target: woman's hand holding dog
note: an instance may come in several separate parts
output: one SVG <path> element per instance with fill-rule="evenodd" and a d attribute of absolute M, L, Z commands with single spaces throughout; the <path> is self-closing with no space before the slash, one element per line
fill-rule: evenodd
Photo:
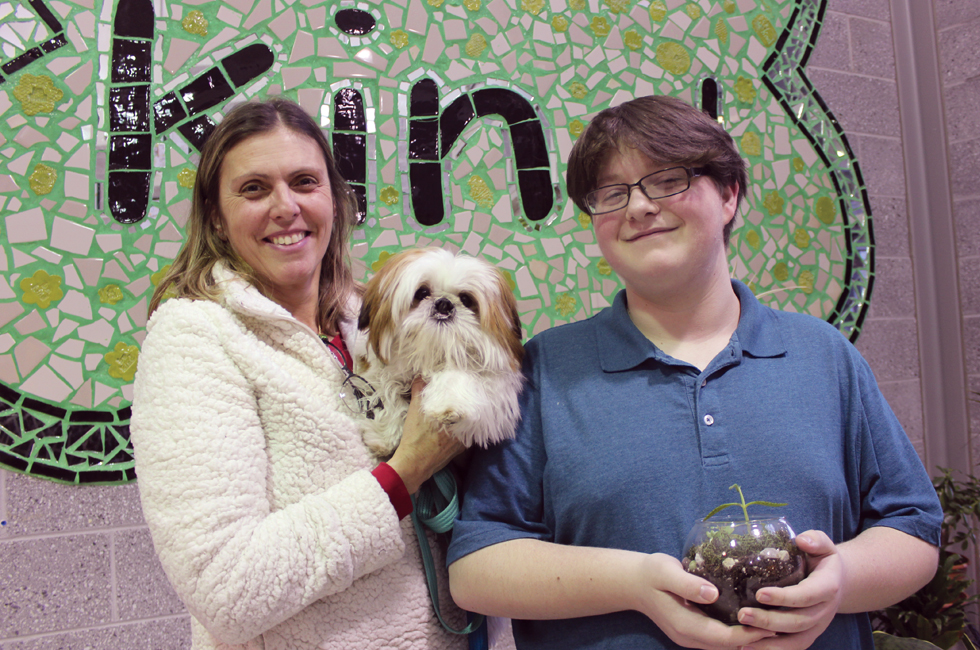
<path fill-rule="evenodd" d="M 400 476 L 410 494 L 416 493 L 423 482 L 445 466 L 455 457 L 464 451 L 465 447 L 442 428 L 431 428 L 425 421 L 420 412 L 419 403 L 419 395 L 426 383 L 420 378 L 416 378 L 412 385 L 412 396 L 401 440 L 391 459 L 387 462 Z"/>

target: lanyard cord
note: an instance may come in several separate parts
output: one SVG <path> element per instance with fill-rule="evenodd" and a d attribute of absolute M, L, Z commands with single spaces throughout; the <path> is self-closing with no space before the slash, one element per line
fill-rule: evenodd
<path fill-rule="evenodd" d="M 451 633 L 469 635 L 469 645 L 472 650 L 487 649 L 485 617 L 481 615 L 468 615 L 469 624 L 461 630 L 457 630 L 448 625 L 442 617 L 439 604 L 437 576 L 435 570 L 435 565 L 423 525 L 437 533 L 442 533 L 451 530 L 459 510 L 459 506 L 456 482 L 450 470 L 442 469 L 422 485 L 417 496 L 411 497 L 414 507 L 411 517 L 418 538 L 430 596 L 436 616 L 444 628 Z"/>

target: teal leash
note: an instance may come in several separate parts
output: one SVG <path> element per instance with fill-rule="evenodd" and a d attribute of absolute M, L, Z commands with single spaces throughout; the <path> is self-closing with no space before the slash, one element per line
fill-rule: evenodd
<path fill-rule="evenodd" d="M 427 527 L 437 533 L 444 533 L 451 530 L 459 509 L 456 481 L 451 471 L 447 469 L 442 469 L 434 474 L 431 478 L 422 485 L 413 502 L 415 508 L 412 514 Z"/>
<path fill-rule="evenodd" d="M 438 584 L 435 565 L 423 525 L 438 534 L 450 531 L 459 510 L 459 505 L 456 482 L 451 471 L 443 468 L 422 485 L 417 495 L 412 497 L 413 509 L 411 516 L 418 539 L 429 592 L 434 610 L 439 621 L 446 630 L 453 634 L 470 635 L 470 647 L 486 648 L 486 632 L 485 617 L 481 615 L 471 615 L 469 622 L 462 630 L 456 630 L 445 622 L 440 611 L 438 592 Z M 482 633 L 483 645 L 474 636 Z"/>

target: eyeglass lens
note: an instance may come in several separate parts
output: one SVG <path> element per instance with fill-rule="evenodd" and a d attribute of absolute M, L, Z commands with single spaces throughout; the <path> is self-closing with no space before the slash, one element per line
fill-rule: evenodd
<path fill-rule="evenodd" d="M 363 378 L 358 375 L 350 373 L 342 384 L 340 391 L 340 396 L 342 401 L 351 412 L 357 414 L 370 414 L 374 407 L 373 403 L 375 399 L 373 387 Z"/>
<path fill-rule="evenodd" d="M 325 343 L 332 351 L 346 377 L 340 388 L 339 395 L 342 402 L 349 411 L 356 415 L 366 415 L 369 419 L 373 419 L 375 408 L 382 408 L 379 397 L 375 393 L 373 386 L 362 377 L 352 372 L 348 365 L 347 359 L 342 350 L 333 343 L 324 339 Z"/>
<path fill-rule="evenodd" d="M 594 215 L 621 209 L 628 204 L 632 187 L 640 187 L 650 200 L 668 197 L 686 191 L 690 186 L 690 172 L 687 168 L 677 167 L 659 171 L 644 177 L 634 184 L 617 184 L 600 188 L 587 195 L 587 201 Z"/>

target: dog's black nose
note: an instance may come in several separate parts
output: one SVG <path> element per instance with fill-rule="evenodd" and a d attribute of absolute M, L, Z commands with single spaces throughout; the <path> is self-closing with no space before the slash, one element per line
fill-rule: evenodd
<path fill-rule="evenodd" d="M 447 316 L 453 313 L 454 309 L 453 303 L 448 298 L 440 298 L 434 303 L 434 307 L 437 313 L 443 316 Z"/>

